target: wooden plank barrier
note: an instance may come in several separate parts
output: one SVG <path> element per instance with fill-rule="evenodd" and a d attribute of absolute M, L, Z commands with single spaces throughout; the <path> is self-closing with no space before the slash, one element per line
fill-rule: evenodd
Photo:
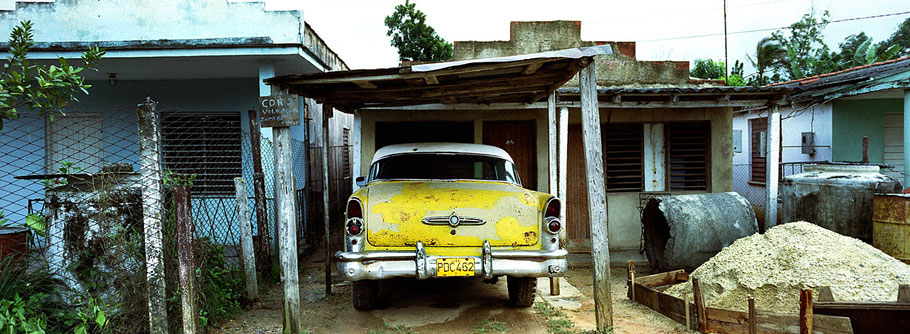
<path fill-rule="evenodd" d="M 682 270 L 639 276 L 634 275 L 634 266 L 627 266 L 630 291 L 626 294 L 633 300 L 693 329 L 705 332 L 728 334 L 744 334 L 748 333 L 765 334 L 800 334 L 800 315 L 765 312 L 754 309 L 754 298 L 751 302 L 751 312 L 745 312 L 708 307 L 698 298 L 704 298 L 702 286 L 696 284 L 693 278 L 693 301 L 689 302 L 662 292 L 671 285 L 683 283 L 689 280 L 689 274 Z M 854 334 L 849 317 L 826 315 L 815 313 L 812 318 L 813 322 L 812 334 Z"/>

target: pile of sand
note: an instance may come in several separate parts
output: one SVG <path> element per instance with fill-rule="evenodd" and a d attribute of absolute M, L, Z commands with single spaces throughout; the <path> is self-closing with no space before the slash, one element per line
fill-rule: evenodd
<path fill-rule="evenodd" d="M 898 284 L 910 284 L 910 266 L 857 239 L 841 235 L 807 222 L 796 222 L 777 226 L 762 234 L 757 234 L 737 240 L 694 271 L 691 276 L 700 279 L 707 306 L 737 310 L 747 310 L 747 296 L 751 295 L 755 297 L 756 308 L 781 313 L 797 313 L 799 306 L 799 290 L 803 288 L 817 288 L 821 286 L 830 286 L 835 300 L 870 301 L 896 301 Z M 682 298 L 684 291 L 692 299 L 690 282 L 670 287 L 666 292 L 671 295 Z"/>

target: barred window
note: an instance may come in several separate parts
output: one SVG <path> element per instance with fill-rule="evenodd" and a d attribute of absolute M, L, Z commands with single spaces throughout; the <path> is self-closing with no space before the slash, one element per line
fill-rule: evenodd
<path fill-rule="evenodd" d="M 643 165 L 643 124 L 607 124 L 603 125 L 604 137 L 604 151 L 606 182 L 607 192 L 639 192 L 644 190 Z"/>
<path fill-rule="evenodd" d="M 699 122 L 671 123 L 666 124 L 667 134 L 667 155 L 668 183 L 670 191 L 708 191 L 709 169 L 710 125 L 709 120 Z"/>
<path fill-rule="evenodd" d="M 240 112 L 206 113 L 170 112 L 161 114 L 163 165 L 174 173 L 185 174 L 196 174 L 191 193 L 206 195 L 234 195 L 234 178 L 242 176 L 241 121 Z"/>

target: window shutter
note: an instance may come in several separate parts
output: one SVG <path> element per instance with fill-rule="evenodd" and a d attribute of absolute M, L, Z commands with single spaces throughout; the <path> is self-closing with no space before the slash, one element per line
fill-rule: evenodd
<path fill-rule="evenodd" d="M 217 113 L 201 113 L 171 112 L 162 114 L 162 146 L 164 167 L 178 174 L 197 174 L 191 189 L 193 194 L 212 195 L 234 195 L 234 178 L 242 176 L 241 121 L 240 113 L 233 112 Z"/>
<path fill-rule="evenodd" d="M 708 191 L 709 170 L 708 166 L 710 142 L 710 122 L 704 121 L 702 122 L 670 123 L 666 124 L 668 148 L 667 159 L 668 163 L 669 189 L 673 191 Z"/>
<path fill-rule="evenodd" d="M 643 124 L 604 124 L 603 129 L 606 182 L 607 192 L 639 192 L 644 190 L 643 163 Z"/>
<path fill-rule="evenodd" d="M 749 120 L 751 132 L 751 181 L 758 182 L 765 182 L 766 178 L 766 162 L 765 151 L 767 148 L 767 118 L 755 118 Z"/>

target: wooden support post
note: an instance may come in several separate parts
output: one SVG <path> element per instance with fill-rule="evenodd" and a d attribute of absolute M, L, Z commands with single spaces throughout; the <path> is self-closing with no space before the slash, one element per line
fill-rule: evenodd
<path fill-rule="evenodd" d="M 899 285 L 899 286 L 897 298 L 897 302 L 900 303 L 910 303 L 910 285 L 904 284 Z"/>
<path fill-rule="evenodd" d="M 322 127 L 322 140 L 323 148 L 322 153 L 323 191 L 324 227 L 325 237 L 325 291 L 327 297 L 331 292 L 332 281 L 331 276 L 333 271 L 332 266 L 331 235 L 330 222 L 330 198 L 329 193 L 330 189 L 329 182 L 329 165 L 328 161 L 329 157 L 330 142 L 329 133 L 329 120 L 332 116 L 332 106 L 327 104 L 323 104 Z"/>
<path fill-rule="evenodd" d="M 272 253 L 268 225 L 268 218 L 266 208 L 266 198 L 263 169 L 262 169 L 260 128 L 256 110 L 248 110 L 251 139 L 251 153 L 253 168 L 253 182 L 258 239 L 256 244 L 257 268 L 263 272 L 267 272 L 271 268 L 270 254 Z"/>
<path fill-rule="evenodd" d="M 635 276 L 634 271 L 635 273 L 634 263 L 631 259 L 626 262 L 627 272 L 627 284 L 628 292 L 627 296 L 630 300 L 635 301 L 634 287 L 635 281 Z"/>
<path fill-rule="evenodd" d="M 239 227 L 241 231 L 241 237 L 240 241 L 241 247 L 241 260 L 245 275 L 245 281 L 247 298 L 253 300 L 258 299 L 258 282 L 256 273 L 252 235 L 252 229 L 248 199 L 245 181 L 241 176 L 234 178 L 236 198 L 235 199 L 238 210 L 238 215 Z"/>
<path fill-rule="evenodd" d="M 556 97 L 554 91 L 548 96 L 547 103 L 548 112 L 547 116 L 548 130 L 548 190 L 551 195 L 558 197 L 557 161 L 557 126 Z M 550 295 L 557 296 L 560 294 L 559 277 L 550 277 Z"/>
<path fill-rule="evenodd" d="M 194 226 L 192 219 L 191 198 L 188 186 L 183 185 L 175 187 L 174 192 L 175 214 L 176 219 L 179 283 L 182 305 L 182 315 L 181 313 L 183 333 L 191 334 L 196 333 L 196 320 L 198 316 L 196 309 L 194 286 L 195 273 L 193 248 L 194 232 Z"/>
<path fill-rule="evenodd" d="M 755 302 L 753 296 L 749 295 L 748 298 L 748 314 L 749 330 L 749 334 L 757 334 L 757 322 L 755 306 Z"/>
<path fill-rule="evenodd" d="M 692 329 L 691 324 L 691 316 L 690 311 L 689 294 L 684 292 L 683 297 L 684 304 L 685 320 L 686 329 L 690 330 Z"/>
<path fill-rule="evenodd" d="M 813 310 L 812 289 L 801 289 L 800 294 L 800 320 L 799 327 L 800 329 L 799 334 L 812 334 L 813 330 Z"/>
<path fill-rule="evenodd" d="M 779 111 L 779 107 L 775 104 L 770 107 L 770 113 L 768 119 L 767 135 L 766 174 L 766 194 L 765 231 L 777 225 L 778 194 L 780 150 L 780 145 L 781 141 L 780 134 L 781 116 Z"/>
<path fill-rule="evenodd" d="M 697 330 L 701 332 L 707 332 L 707 322 L 706 307 L 704 297 L 701 291 L 700 283 L 697 278 L 692 278 L 692 286 L 694 302 L 696 310 L 697 324 Z"/>
<path fill-rule="evenodd" d="M 162 195 L 162 175 L 160 153 L 160 136 L 158 116 L 156 109 L 156 103 L 146 96 L 146 102 L 138 106 L 138 133 L 140 149 L 140 168 L 142 187 L 143 224 L 144 230 L 149 319 L 149 332 L 153 334 L 168 333 L 167 319 L 164 267 L 162 247 L 162 229 L 161 220 L 163 216 Z"/>
<path fill-rule="evenodd" d="M 862 162 L 865 163 L 869 163 L 869 137 L 865 135 L 862 139 Z"/>
<path fill-rule="evenodd" d="M 562 107 L 559 111 L 559 148 L 558 191 L 558 197 L 562 200 L 562 204 L 560 208 L 560 215 L 563 226 L 559 233 L 560 242 L 562 246 L 568 245 L 567 230 L 568 222 L 566 213 L 567 203 L 567 175 L 568 127 L 568 108 Z"/>
<path fill-rule="evenodd" d="M 292 166 L 291 136 L 289 127 L 273 127 L 273 151 L 275 162 L 275 192 L 276 224 L 278 228 L 279 259 L 281 270 L 281 277 L 283 293 L 283 334 L 300 333 L 300 312 L 299 283 L 296 222 L 296 189 Z"/>
<path fill-rule="evenodd" d="M 610 262 L 608 238 L 608 210 L 606 200 L 600 119 L 596 80 L 595 64 L 592 58 L 581 58 L 581 62 L 586 65 L 579 73 L 580 93 L 583 135 L 583 143 L 585 154 L 586 173 L 588 197 L 588 205 L 592 246 L 592 254 L 594 265 L 594 291 L 596 330 L 605 332 L 612 327 L 612 305 L 610 285 Z"/>

